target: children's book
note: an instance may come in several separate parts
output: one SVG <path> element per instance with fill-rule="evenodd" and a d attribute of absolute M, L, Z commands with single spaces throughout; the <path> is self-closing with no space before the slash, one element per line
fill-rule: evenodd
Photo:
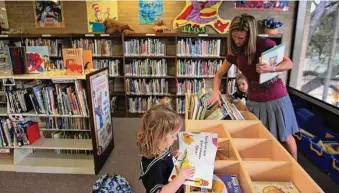
<path fill-rule="evenodd" d="M 27 67 L 28 73 L 43 73 L 45 70 L 45 68 L 48 64 L 49 66 L 49 53 L 48 46 L 26 46 L 26 54 Z"/>
<path fill-rule="evenodd" d="M 66 73 L 77 74 L 83 74 L 84 72 L 83 53 L 83 49 L 81 48 L 70 48 L 68 49 L 63 49 L 63 62 L 66 69 Z"/>
<path fill-rule="evenodd" d="M 178 136 L 179 146 L 179 150 L 180 154 L 174 164 L 179 168 L 195 168 L 195 172 L 194 176 L 190 179 L 186 179 L 185 185 L 206 188 L 211 188 L 213 180 L 214 165 L 217 149 L 217 133 L 193 132 L 179 132 Z M 174 167 L 170 176 L 169 181 L 171 181 L 175 178 L 177 174 L 176 167 Z"/>
<path fill-rule="evenodd" d="M 15 75 L 18 74 L 24 74 L 28 71 L 27 70 L 25 63 L 25 52 L 24 47 L 10 47 L 9 50 L 10 54 L 10 58 L 12 65 L 13 74 Z"/>
<path fill-rule="evenodd" d="M 252 181 L 253 185 L 256 191 L 255 193 L 259 193 L 274 192 L 295 193 L 300 193 L 299 191 L 292 182 L 275 182 L 257 181 Z"/>
<path fill-rule="evenodd" d="M 262 63 L 268 63 L 273 66 L 273 65 L 275 66 L 281 62 L 283 61 L 283 59 L 285 52 L 285 46 L 284 44 L 280 44 L 280 45 L 274 47 L 268 50 L 267 50 L 261 54 L 261 58 L 260 59 Z M 278 76 L 280 74 L 276 72 L 271 72 L 269 73 L 261 73 L 259 83 L 261 84 L 274 78 Z"/>
<path fill-rule="evenodd" d="M 83 50 L 83 55 L 84 71 L 87 72 L 91 72 L 93 68 L 92 52 L 91 50 Z"/>

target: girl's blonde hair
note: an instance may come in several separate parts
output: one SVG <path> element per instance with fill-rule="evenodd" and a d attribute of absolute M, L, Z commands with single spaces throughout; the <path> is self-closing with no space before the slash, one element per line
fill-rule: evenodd
<path fill-rule="evenodd" d="M 159 104 L 152 107 L 143 115 L 141 123 L 141 127 L 137 135 L 137 144 L 140 150 L 140 155 L 147 157 L 152 157 L 162 154 L 160 147 L 159 149 L 160 144 L 165 138 L 169 134 L 173 133 L 180 129 L 182 125 L 182 121 L 180 115 L 168 104 Z"/>
<path fill-rule="evenodd" d="M 237 91 L 239 92 L 240 91 L 239 88 L 238 81 L 242 79 L 246 81 L 248 84 L 248 81 L 244 74 L 240 73 L 242 74 L 239 74 L 237 75 L 235 81 L 236 81 L 236 85 L 235 83 Z"/>
<path fill-rule="evenodd" d="M 245 55 L 246 55 L 248 59 L 248 63 L 250 66 L 255 56 L 256 51 L 257 31 L 257 23 L 254 17 L 250 15 L 246 14 L 242 14 L 237 16 L 236 16 L 231 22 L 230 28 L 229 29 L 227 45 L 227 53 L 233 55 L 235 55 L 237 48 L 238 47 L 234 44 L 232 36 L 232 32 L 238 32 L 236 31 L 246 32 L 247 36 L 246 38 L 248 42 L 244 45 L 245 49 Z"/>

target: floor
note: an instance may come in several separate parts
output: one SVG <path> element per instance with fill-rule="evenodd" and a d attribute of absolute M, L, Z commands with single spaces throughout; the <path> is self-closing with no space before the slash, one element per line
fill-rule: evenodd
<path fill-rule="evenodd" d="M 0 172 L 0 193 L 83 193 L 89 193 L 95 180 L 102 174 L 107 173 L 116 173 L 125 176 L 129 181 L 132 186 L 134 193 L 143 193 L 144 190 L 142 185 L 138 179 L 139 175 L 139 162 L 138 149 L 136 145 L 135 137 L 137 132 L 140 119 L 136 118 L 133 119 L 117 118 L 114 121 L 115 148 L 98 176 L 89 175 L 74 175 L 52 174 L 17 173 L 11 172 Z M 313 165 L 307 158 L 302 155 L 299 155 L 299 162 L 310 175 L 326 193 L 337 193 L 339 189 L 339 186 L 332 182 L 330 178 Z"/>

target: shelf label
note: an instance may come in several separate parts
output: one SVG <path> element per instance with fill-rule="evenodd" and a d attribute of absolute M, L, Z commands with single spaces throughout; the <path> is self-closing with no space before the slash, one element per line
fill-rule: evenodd
<path fill-rule="evenodd" d="M 96 35 L 94 34 L 85 34 L 85 37 L 94 37 Z"/>
<path fill-rule="evenodd" d="M 146 34 L 146 36 L 155 36 L 155 34 Z"/>
<path fill-rule="evenodd" d="M 101 37 L 106 37 L 110 36 L 110 34 L 100 34 Z"/>
<path fill-rule="evenodd" d="M 53 78 L 52 81 L 54 83 L 72 83 L 76 80 L 73 78 Z"/>
<path fill-rule="evenodd" d="M 51 37 L 51 34 L 42 34 L 42 37 Z"/>
<path fill-rule="evenodd" d="M 266 34 L 260 34 L 257 36 L 264 37 L 268 37 L 270 35 Z"/>
<path fill-rule="evenodd" d="M 10 149 L 0 149 L 0 154 L 3 154 L 1 153 L 5 154 L 10 153 Z"/>
<path fill-rule="evenodd" d="M 199 37 L 207 37 L 209 35 L 207 34 L 198 34 Z"/>
<path fill-rule="evenodd" d="M 0 37 L 8 37 L 8 35 L 0 35 Z"/>
<path fill-rule="evenodd" d="M 14 122 L 24 122 L 25 121 L 23 116 L 21 115 L 23 114 L 9 114 L 9 119 Z"/>

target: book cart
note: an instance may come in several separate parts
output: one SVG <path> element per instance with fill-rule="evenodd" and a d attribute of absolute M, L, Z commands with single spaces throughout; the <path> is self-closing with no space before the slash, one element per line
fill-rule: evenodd
<path fill-rule="evenodd" d="M 77 81 L 79 81 L 84 93 L 87 111 L 87 115 L 79 114 L 38 114 L 34 110 L 18 114 L 11 114 L 8 109 L 2 108 L 0 112 L 1 119 L 9 119 L 13 121 L 12 117 L 21 117 L 25 122 L 31 120 L 39 123 L 39 127 L 40 137 L 30 145 L 18 146 L 15 136 L 13 146 L 5 147 L 1 149 L 10 149 L 10 154 L 0 154 L 0 171 L 29 172 L 44 173 L 81 174 L 98 174 L 114 147 L 114 140 L 112 119 L 110 114 L 108 78 L 108 68 L 104 68 L 89 73 L 85 75 L 68 75 L 62 73 L 27 74 L 8 76 L 0 76 L 1 79 L 8 78 L 13 78 L 17 84 L 28 81 L 37 80 L 50 85 L 61 84 L 73 85 Z M 45 117 L 79 119 L 85 123 L 81 129 L 70 129 L 46 128 Z M 78 137 L 70 138 L 54 138 L 52 132 L 73 133 L 87 133 L 90 138 L 82 138 Z M 95 112 L 98 107 L 96 95 L 101 95 L 103 116 L 102 120 L 99 119 Z M 99 87 L 101 88 L 102 93 L 95 89 Z"/>
<path fill-rule="evenodd" d="M 215 174 L 236 175 L 243 193 L 256 193 L 252 181 L 259 181 L 292 182 L 301 193 L 322 193 L 324 192 L 295 160 L 256 117 L 250 112 L 244 109 L 240 110 L 246 120 L 191 120 L 189 116 L 190 114 L 189 109 L 186 105 L 185 122 L 185 130 L 192 132 L 210 132 L 218 134 L 218 144 L 222 149 L 223 153 L 228 156 L 229 160 L 216 160 L 215 165 Z M 191 186 L 186 186 L 185 193 L 196 193 Z M 188 98 L 186 94 L 186 104 L 188 104 Z"/>

